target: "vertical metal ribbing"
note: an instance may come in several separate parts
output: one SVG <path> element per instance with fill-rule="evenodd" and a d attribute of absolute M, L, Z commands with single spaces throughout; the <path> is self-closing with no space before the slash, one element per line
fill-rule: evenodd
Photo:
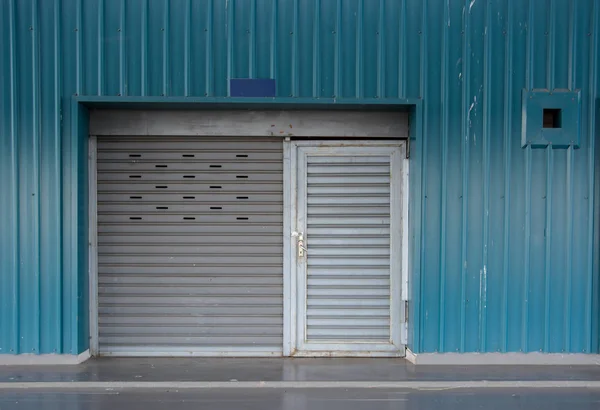
<path fill-rule="evenodd" d="M 576 86 L 575 72 L 574 71 L 576 66 L 577 60 L 577 50 L 576 46 L 578 27 L 577 21 L 578 11 L 578 2 L 570 2 L 569 15 L 569 34 L 568 57 L 568 84 L 569 90 L 573 91 Z"/>
<path fill-rule="evenodd" d="M 526 86 L 527 90 L 531 90 L 533 87 L 533 69 L 534 71 L 533 63 L 534 57 L 533 53 L 534 47 L 534 26 L 535 6 L 535 2 L 532 0 L 530 0 L 528 10 L 527 38 L 526 51 L 527 54 L 526 59 Z"/>
<path fill-rule="evenodd" d="M 573 146 L 569 146 L 567 152 L 567 175 L 566 179 L 567 203 L 566 228 L 567 232 L 566 279 L 565 289 L 564 320 L 565 335 L 564 340 L 564 351 L 571 352 L 571 325 L 572 303 L 571 293 L 572 291 L 573 266 L 573 210 L 574 188 L 574 150 Z M 575 67 L 577 63 L 576 38 L 577 36 L 577 23 L 576 19 L 578 6 L 578 2 L 571 2 L 569 10 L 569 29 L 568 74 L 568 84 L 569 90 L 576 90 L 576 78 Z"/>
<path fill-rule="evenodd" d="M 491 14 L 492 8 L 489 3 L 486 3 L 486 27 L 484 36 L 484 61 L 483 130 L 482 146 L 483 156 L 483 179 L 482 183 L 483 203 L 482 258 L 483 266 L 481 267 L 480 282 L 479 329 L 479 351 L 483 352 L 487 352 L 487 277 L 489 237 L 489 220 L 490 156 L 490 149 L 491 129 L 490 120 L 492 116 L 491 107 L 491 80 L 492 24 L 492 18 Z"/>
<path fill-rule="evenodd" d="M 51 168 L 56 183 L 53 189 L 56 193 L 58 198 L 62 198 L 61 179 L 61 139 L 61 91 L 62 83 L 61 78 L 62 70 L 61 57 L 62 53 L 61 40 L 61 0 L 55 0 L 54 9 L 54 68 L 54 128 L 53 163 Z M 55 305 L 53 311 L 57 312 L 56 325 L 59 327 L 56 333 L 57 339 L 53 343 L 59 353 L 63 353 L 63 317 L 61 313 L 63 296 L 62 277 L 62 252 L 58 251 L 56 258 L 57 262 L 53 270 L 56 274 L 53 292 Z M 62 227 L 62 216 L 61 207 L 58 205 L 56 218 L 58 227 Z M 62 235 L 62 230 L 60 229 L 55 234 L 56 244 L 62 244 L 63 240 Z"/>
<path fill-rule="evenodd" d="M 377 51 L 378 55 L 377 64 L 377 98 L 385 98 L 386 94 L 385 87 L 386 84 L 385 79 L 385 65 L 386 61 L 385 48 L 385 4 L 384 0 L 380 0 L 379 5 L 378 34 L 378 42 Z"/>
<path fill-rule="evenodd" d="M 566 266 L 567 270 L 566 277 L 564 315 L 565 334 L 564 343 L 564 350 L 570 353 L 571 329 L 571 314 L 572 310 L 571 295 L 572 287 L 573 265 L 572 254 L 573 256 L 573 207 L 574 185 L 573 175 L 574 161 L 574 151 L 573 146 L 569 146 L 567 152 L 567 174 L 566 178 L 567 190 L 567 239 L 567 249 Z"/>
<path fill-rule="evenodd" d="M 341 98 L 341 92 L 342 76 L 341 59 L 342 46 L 341 42 L 342 36 L 341 30 L 342 28 L 342 0 L 337 0 L 336 5 L 336 19 L 335 40 L 334 63 L 334 98 Z"/>
<path fill-rule="evenodd" d="M 299 97 L 299 77 L 300 71 L 299 48 L 299 13 L 300 13 L 298 0 L 293 0 L 293 18 L 292 41 L 292 81 L 291 88 L 293 97 Z"/>
<path fill-rule="evenodd" d="M 40 231 L 40 200 L 40 160 L 41 132 L 40 128 L 41 122 L 41 107 L 40 74 L 41 70 L 40 61 L 40 27 L 38 15 L 38 0 L 32 0 L 31 48 L 32 66 L 31 70 L 32 76 L 32 128 L 32 154 L 31 171 L 32 177 L 31 196 L 32 205 L 31 234 L 32 242 L 30 247 L 33 263 L 35 282 L 31 293 L 33 297 L 32 320 L 34 329 L 32 344 L 32 353 L 39 353 L 41 345 L 41 328 L 40 324 L 41 306 L 41 290 Z"/>
<path fill-rule="evenodd" d="M 76 70 L 75 68 L 76 80 L 76 94 L 81 96 L 83 85 L 83 53 L 82 34 L 83 28 L 82 26 L 83 0 L 78 0 L 77 4 L 76 15 L 76 28 L 75 39 L 76 44 L 75 49 L 75 62 Z"/>
<path fill-rule="evenodd" d="M 271 32 L 270 53 L 270 70 L 271 78 L 277 79 L 277 73 L 278 69 L 277 58 L 278 51 L 277 48 L 278 44 L 277 40 L 278 36 L 278 0 L 272 0 Z"/>
<path fill-rule="evenodd" d="M 529 308 L 529 293 L 530 271 L 530 261 L 531 257 L 530 253 L 531 223 L 531 186 L 532 164 L 532 156 L 531 147 L 527 145 L 524 155 L 526 179 L 525 182 L 525 233 L 524 242 L 525 240 L 524 261 L 523 294 L 522 296 L 523 300 L 522 323 L 522 345 L 521 350 L 528 353 Z"/>
<path fill-rule="evenodd" d="M 594 326 L 592 322 L 597 317 L 594 311 L 594 291 L 593 287 L 594 283 L 594 253 L 595 249 L 594 238 L 594 231 L 596 222 L 594 219 L 595 205 L 595 165 L 596 125 L 594 113 L 590 113 L 588 117 L 589 140 L 588 157 L 588 177 L 589 189 L 588 196 L 589 200 L 588 217 L 588 230 L 587 269 L 585 305 L 586 311 L 585 322 L 585 326 L 588 331 L 586 339 L 584 351 L 589 353 L 598 348 L 598 340 L 592 340 Z M 600 37 L 600 5 L 596 0 L 593 7 L 593 21 L 591 25 L 593 36 L 590 42 L 590 48 L 589 89 L 593 91 L 589 94 L 589 107 L 595 107 L 594 102 L 598 95 L 598 73 L 600 70 L 599 59 Z"/>
<path fill-rule="evenodd" d="M 521 350 L 525 352 L 529 350 L 528 342 L 529 328 L 529 290 L 530 274 L 531 222 L 531 190 L 532 168 L 532 157 L 531 146 L 527 145 L 524 152 L 525 174 L 525 217 L 524 260 L 523 293 L 522 297 L 523 301 L 521 337 Z M 534 3 L 532 0 L 529 5 L 528 16 L 526 63 L 526 89 L 531 90 L 533 86 L 533 81 L 534 37 L 533 33 L 534 27 Z"/>
<path fill-rule="evenodd" d="M 442 118 L 440 131 L 442 140 L 442 148 L 441 169 L 442 175 L 441 198 L 440 254 L 439 277 L 440 284 L 439 295 L 439 315 L 440 319 L 438 341 L 439 349 L 440 353 L 445 351 L 445 329 L 446 321 L 445 312 L 446 308 L 445 304 L 447 265 L 446 257 L 447 237 L 447 212 L 448 160 L 449 110 L 449 82 L 446 75 L 449 71 L 449 35 L 450 27 L 444 23 L 442 46 L 442 71 L 441 75 L 442 109 Z M 446 2 L 444 6 L 444 21 L 448 20 L 450 15 L 449 4 Z"/>
<path fill-rule="evenodd" d="M 552 216 L 552 207 L 553 159 L 553 149 L 551 144 L 546 148 L 547 152 L 546 187 L 546 211 L 545 234 L 545 267 L 544 280 L 545 284 L 544 309 L 544 351 L 549 352 L 550 326 L 550 308 L 551 286 L 551 272 Z M 556 41 L 554 21 L 555 11 L 555 0 L 549 0 L 550 4 L 547 10 L 547 29 L 548 35 L 547 58 L 547 88 L 552 91 L 555 87 L 555 51 Z"/>
<path fill-rule="evenodd" d="M 555 31 L 556 29 L 554 25 L 555 7 L 555 0 L 549 0 L 549 6 L 546 11 L 547 15 L 547 31 L 548 35 L 547 54 L 547 61 L 546 65 L 547 73 L 547 87 L 549 90 L 553 90 L 555 86 L 555 64 L 556 66 L 555 55 L 556 38 Z"/>
<path fill-rule="evenodd" d="M 504 208 L 503 251 L 503 278 L 502 301 L 502 352 L 508 351 L 508 324 L 509 276 L 510 254 L 510 214 L 511 198 L 510 194 L 511 178 L 511 152 L 512 146 L 511 142 L 512 134 L 512 94 L 513 78 L 512 74 L 513 60 L 513 18 L 514 14 L 513 9 L 513 0 L 508 0 L 507 6 L 505 51 L 504 84 L 504 176 Z"/>
<path fill-rule="evenodd" d="M 364 98 L 364 86 L 363 77 L 364 73 L 363 68 L 364 64 L 363 53 L 364 42 L 363 38 L 364 20 L 364 0 L 359 0 L 358 4 L 357 19 L 356 46 L 356 63 L 355 92 L 356 98 L 360 99 Z"/>
<path fill-rule="evenodd" d="M 257 5 L 256 0 L 251 0 L 251 9 L 249 18 L 250 22 L 249 55 L 249 64 L 248 68 L 249 72 L 249 78 L 255 78 L 256 74 L 256 21 Z M 298 28 L 294 28 L 294 32 L 295 34 Z"/>
<path fill-rule="evenodd" d="M 575 156 L 573 146 L 569 146 L 567 153 L 567 278 L 565 288 L 564 322 L 565 328 L 564 351 L 571 352 L 571 315 L 572 311 L 571 294 L 573 286 L 573 200 L 575 195 L 573 174 L 574 172 L 574 160 Z M 571 2 L 569 9 L 569 63 L 568 86 L 571 91 L 575 90 L 577 86 L 577 79 L 575 69 L 577 62 L 577 51 L 576 47 L 577 35 L 577 28 L 578 2 Z"/>
<path fill-rule="evenodd" d="M 524 155 L 526 179 L 525 182 L 525 233 L 524 242 L 525 240 L 524 261 L 523 294 L 522 329 L 522 345 L 521 350 L 528 353 L 529 305 L 529 293 L 530 271 L 530 249 L 531 227 L 531 192 L 532 154 L 530 146 L 526 146 Z"/>
<path fill-rule="evenodd" d="M 460 352 L 464 352 L 466 344 L 466 291 L 467 273 L 468 221 L 468 187 L 469 165 L 469 135 L 470 119 L 471 111 L 473 107 L 470 102 L 470 65 L 471 57 L 469 49 L 470 43 L 470 13 L 465 11 L 463 24 L 462 65 L 462 80 L 463 78 L 462 91 L 463 112 L 462 119 L 462 196 L 462 220 L 461 243 L 461 302 L 460 325 Z M 468 0 L 466 0 L 464 6 L 467 11 L 469 7 Z"/>
<path fill-rule="evenodd" d="M 77 159 L 80 143 L 76 135 L 77 130 L 73 130 L 69 138 L 70 149 L 67 154 L 68 158 L 68 191 L 67 205 L 72 217 L 67 229 L 68 235 L 67 244 L 70 248 L 68 252 L 69 258 L 69 265 L 66 270 L 69 277 L 66 281 L 68 292 L 68 298 L 65 302 L 70 322 L 68 326 L 70 336 L 68 353 L 75 354 L 79 345 L 78 312 L 78 304 L 79 284 L 81 279 L 78 275 L 78 261 L 82 256 L 77 253 L 77 234 L 79 221 L 78 204 L 78 193 L 80 188 L 78 182 L 79 171 L 77 164 Z M 83 34 L 83 0 L 79 0 L 77 5 L 76 16 L 77 31 L 75 37 L 75 88 L 77 96 L 84 94 L 83 85 Z M 103 9 L 99 16 L 98 24 L 101 28 L 104 37 L 104 2 L 99 6 Z M 99 75 L 104 76 L 104 65 L 99 65 Z M 104 50 L 102 45 L 102 61 L 104 57 Z M 101 91 L 104 95 L 103 82 Z M 104 40 L 103 36 L 99 41 Z"/>
<path fill-rule="evenodd" d="M 127 61 L 126 22 L 126 13 L 125 0 L 121 0 L 120 15 L 120 24 L 119 31 L 120 29 L 119 40 L 119 53 L 120 57 L 119 61 L 120 65 L 119 70 L 119 94 L 122 96 L 127 95 L 126 83 L 127 79 L 127 74 L 126 65 Z"/>
<path fill-rule="evenodd" d="M 206 15 L 206 67 L 205 90 L 205 96 L 214 96 L 214 59 L 213 36 L 213 20 L 214 0 L 208 0 L 208 7 Z"/>
<path fill-rule="evenodd" d="M 191 85 L 190 84 L 190 69 L 191 61 L 190 57 L 191 53 L 191 15 L 192 13 L 191 0 L 186 0 L 186 4 L 185 9 L 186 9 L 184 26 L 184 96 L 188 97 L 190 94 Z"/>
<path fill-rule="evenodd" d="M 99 0 L 98 5 L 98 22 L 97 20 L 98 28 L 97 50 L 98 54 L 97 58 L 98 60 L 97 65 L 97 95 L 100 96 L 104 95 L 104 54 L 104 8 L 104 0 Z M 142 47 L 142 53 L 146 52 L 145 51 L 145 47 Z M 77 28 L 81 31 L 81 26 Z M 143 74 L 141 78 L 144 78 Z M 80 24 L 78 22 L 78 27 Z"/>
<path fill-rule="evenodd" d="M 407 80 L 407 57 L 406 59 L 407 45 L 406 16 L 407 12 L 406 5 L 406 0 L 400 0 L 400 19 L 398 27 L 399 27 L 399 48 L 398 55 L 399 59 L 398 63 L 399 69 L 398 97 L 401 98 L 406 96 Z"/>
<path fill-rule="evenodd" d="M 170 78 L 170 44 L 169 40 L 170 32 L 170 0 L 165 0 L 165 4 L 163 30 L 163 52 L 162 59 L 163 77 L 162 96 L 168 96 L 170 92 L 169 88 Z"/>
<path fill-rule="evenodd" d="M 425 210 L 427 205 L 427 172 L 428 168 L 425 162 L 428 145 L 428 121 L 423 121 L 422 125 L 423 129 L 422 133 L 421 158 L 421 188 L 422 192 L 421 205 L 421 256 L 421 271 L 426 272 L 425 246 L 426 240 L 426 214 Z M 419 87 L 420 96 L 425 99 L 428 91 L 427 65 L 428 57 L 426 47 L 426 34 L 428 1 L 424 0 L 422 4 L 421 13 L 421 19 L 420 56 L 420 61 L 421 73 Z M 425 342 L 425 331 L 420 331 L 419 350 L 422 350 Z M 424 298 L 423 292 L 419 296 L 420 305 L 419 310 L 425 313 Z M 423 104 L 423 118 L 427 118 L 429 110 L 427 104 Z M 425 315 L 420 315 L 420 329 L 425 329 Z"/>
<path fill-rule="evenodd" d="M 226 9 L 227 13 L 227 80 L 227 95 L 231 96 L 230 81 L 234 77 L 234 54 L 233 50 L 234 44 L 233 45 L 234 40 L 235 4 L 235 0 L 229 0 L 229 4 Z"/>
<path fill-rule="evenodd" d="M 320 0 L 314 0 L 314 8 L 313 35 L 313 71 L 312 76 L 313 86 L 312 95 L 314 99 L 320 97 L 320 29 L 320 25 L 321 21 L 320 16 Z"/>
<path fill-rule="evenodd" d="M 544 326 L 544 352 L 549 352 L 550 327 L 550 317 L 551 267 L 551 260 L 552 226 L 552 183 L 553 185 L 554 152 L 551 145 L 546 148 L 547 154 L 546 185 L 546 211 L 545 234 L 545 291 Z"/>
<path fill-rule="evenodd" d="M 12 282 L 11 297 L 12 311 L 9 328 L 12 336 L 10 344 L 9 353 L 14 354 L 21 353 L 19 348 L 20 334 L 20 313 L 19 309 L 20 303 L 20 251 L 19 247 L 20 237 L 19 225 L 20 215 L 19 198 L 20 192 L 18 183 L 19 179 L 18 140 L 17 130 L 18 126 L 17 89 L 16 87 L 18 82 L 17 60 L 16 13 L 15 0 L 10 0 L 8 5 L 9 23 L 10 83 L 10 123 L 11 143 L 11 189 L 12 201 L 11 205 L 12 209 L 10 213 L 13 216 L 10 227 L 14 238 L 11 255 L 12 263 Z"/>
<path fill-rule="evenodd" d="M 149 65 L 148 56 L 148 18 L 149 0 L 145 0 L 142 2 L 141 21 L 141 88 L 141 96 L 148 96 L 148 63 Z"/>

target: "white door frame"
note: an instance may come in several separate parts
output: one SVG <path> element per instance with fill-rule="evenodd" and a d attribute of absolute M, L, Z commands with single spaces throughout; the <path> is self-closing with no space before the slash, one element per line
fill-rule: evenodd
<path fill-rule="evenodd" d="M 91 134 L 88 141 L 88 180 L 89 200 L 88 204 L 89 218 L 89 225 L 88 229 L 89 239 L 89 307 L 90 345 L 89 347 L 91 356 L 97 356 L 99 352 L 98 325 L 98 235 L 97 212 L 97 137 Z"/>
<path fill-rule="evenodd" d="M 283 352 L 284 356 L 404 356 L 407 337 L 407 328 L 405 318 L 405 301 L 408 295 L 408 162 L 405 155 L 406 149 L 406 141 L 293 141 L 285 140 L 284 145 L 284 341 Z M 391 217 L 399 219 L 400 231 L 395 233 L 392 229 L 392 246 L 400 251 L 392 252 L 391 271 L 400 271 L 399 283 L 391 280 L 392 291 L 400 296 L 391 304 L 392 336 L 393 344 L 386 350 L 373 351 L 373 345 L 365 344 L 362 352 L 353 345 L 351 351 L 344 344 L 336 345 L 336 351 L 332 352 L 331 345 L 327 344 L 327 351 L 318 351 L 322 346 L 311 344 L 313 351 L 304 351 L 298 335 L 303 331 L 298 326 L 304 319 L 298 320 L 305 311 L 298 304 L 297 293 L 301 285 L 298 284 L 298 268 L 297 247 L 290 233 L 297 231 L 298 211 L 298 152 L 309 147 L 315 148 L 329 154 L 339 152 L 340 147 L 355 149 L 359 153 L 361 148 L 369 147 L 371 151 L 381 147 L 388 155 L 390 146 L 399 148 L 392 156 L 390 165 L 393 173 L 399 178 L 399 191 L 392 183 L 391 202 Z M 394 215 L 394 209 L 400 210 L 400 215 Z"/>

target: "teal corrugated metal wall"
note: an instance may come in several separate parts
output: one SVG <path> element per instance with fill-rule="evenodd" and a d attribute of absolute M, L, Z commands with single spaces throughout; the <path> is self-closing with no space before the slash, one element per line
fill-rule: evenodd
<path fill-rule="evenodd" d="M 228 96 L 228 78 L 276 78 L 278 98 L 330 99 L 369 103 L 404 98 L 422 98 L 422 122 L 413 124 L 414 140 L 411 146 L 411 246 L 412 286 L 410 347 L 417 352 L 494 352 L 499 351 L 598 352 L 599 193 L 598 132 L 600 85 L 600 2 L 591 0 L 11 0 L 0 0 L 0 353 L 79 353 L 88 347 L 87 293 L 86 142 L 71 137 L 85 130 L 85 115 L 70 111 L 72 96 L 220 97 Z M 582 89 L 581 148 L 520 148 L 521 89 Z"/>

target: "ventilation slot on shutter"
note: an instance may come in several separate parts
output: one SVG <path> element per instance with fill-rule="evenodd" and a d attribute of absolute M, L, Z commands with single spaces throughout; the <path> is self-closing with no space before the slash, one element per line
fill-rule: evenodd
<path fill-rule="evenodd" d="M 133 220 L 142 220 L 142 217 L 131 217 L 128 219 Z"/>
<path fill-rule="evenodd" d="M 213 168 L 222 168 L 222 165 L 211 165 L 208 167 Z"/>
<path fill-rule="evenodd" d="M 130 199 L 141 199 L 144 197 L 140 196 L 130 196 Z"/>
<path fill-rule="evenodd" d="M 194 220 L 197 218 L 193 217 L 183 217 L 184 220 Z"/>
<path fill-rule="evenodd" d="M 142 156 L 139 154 L 129 154 L 129 157 L 134 158 L 139 158 Z"/>
<path fill-rule="evenodd" d="M 157 206 L 156 209 L 161 210 L 168 210 L 169 208 L 165 206 Z"/>
<path fill-rule="evenodd" d="M 239 196 L 235 198 L 239 200 L 245 200 L 250 198 L 246 196 Z"/>
<path fill-rule="evenodd" d="M 139 179 L 143 176 L 139 175 L 130 175 L 129 178 L 134 179 Z"/>
<path fill-rule="evenodd" d="M 246 154 L 239 154 L 235 156 L 238 158 L 248 158 L 248 155 Z"/>
<path fill-rule="evenodd" d="M 211 189 L 222 189 L 222 186 L 210 186 Z"/>
<path fill-rule="evenodd" d="M 195 199 L 197 197 L 193 196 L 183 196 L 183 199 L 187 199 L 187 200 L 191 199 Z"/>
<path fill-rule="evenodd" d="M 184 175 L 183 178 L 188 179 L 194 179 L 197 177 L 194 175 Z"/>
<path fill-rule="evenodd" d="M 235 177 L 238 179 L 246 179 L 249 177 L 244 175 L 243 175 L 239 175 Z"/>
<path fill-rule="evenodd" d="M 210 207 L 211 210 L 222 210 L 222 207 Z"/>
<path fill-rule="evenodd" d="M 183 154 L 182 157 L 187 158 L 193 158 L 196 156 L 193 154 Z"/>
<path fill-rule="evenodd" d="M 249 218 L 247 217 L 238 217 L 235 219 L 240 220 L 249 220 Z"/>
<path fill-rule="evenodd" d="M 169 166 L 165 165 L 155 165 L 156 168 L 166 168 Z"/>
<path fill-rule="evenodd" d="M 166 189 L 169 187 L 167 186 L 155 186 L 156 189 Z"/>

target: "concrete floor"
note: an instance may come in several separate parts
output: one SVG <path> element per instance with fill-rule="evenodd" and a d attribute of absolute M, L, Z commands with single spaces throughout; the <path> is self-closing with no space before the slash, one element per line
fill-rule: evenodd
<path fill-rule="evenodd" d="M 200 410 L 204 409 L 233 410 L 372 410 L 445 410 L 494 409 L 511 410 L 515 409 L 540 410 L 597 410 L 600 406 L 600 390 L 585 390 L 569 389 L 557 391 L 539 390 L 478 390 L 426 391 L 354 389 L 350 390 L 340 389 L 297 390 L 289 391 L 278 389 L 227 389 L 223 390 L 177 391 L 135 391 L 115 392 L 111 391 L 43 392 L 22 391 L 16 392 L 0 391 L 0 409 L 5 410 L 107 410 L 155 410 L 167 408 L 171 410 Z"/>
<path fill-rule="evenodd" d="M 13 382 L 88 382 L 101 381 L 105 382 L 118 381 L 130 382 L 193 381 L 201 382 L 256 381 L 369 381 L 374 382 L 397 381 L 536 381 L 540 380 L 557 381 L 600 381 L 600 366 L 415 366 L 402 359 L 291 359 L 169 358 L 105 358 L 90 360 L 78 366 L 0 366 L 0 383 Z"/>
<path fill-rule="evenodd" d="M 414 366 L 401 359 L 291 359 L 117 358 L 91 359 L 79 366 L 0 366 L 0 410 L 80 410 L 156 410 L 160 409 L 181 410 L 193 409 L 244 410 L 392 410 L 459 409 L 600 410 L 600 366 Z M 209 386 L 197 387 L 205 381 Z"/>

